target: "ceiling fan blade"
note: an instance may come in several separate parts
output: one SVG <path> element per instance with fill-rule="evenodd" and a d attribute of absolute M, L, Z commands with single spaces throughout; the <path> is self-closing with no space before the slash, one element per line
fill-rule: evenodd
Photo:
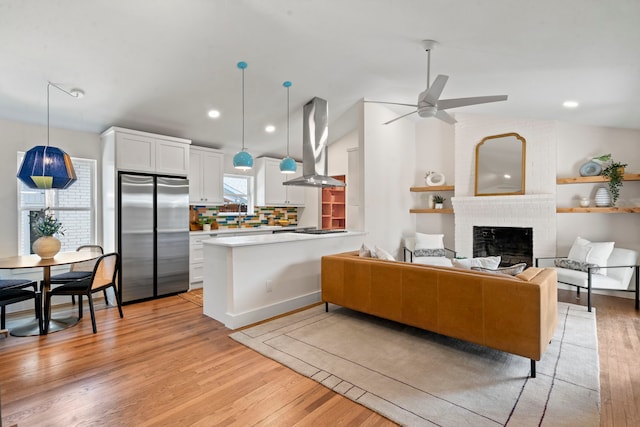
<path fill-rule="evenodd" d="M 364 102 L 368 103 L 385 104 L 394 105 L 407 106 L 415 108 L 417 108 L 417 105 L 413 104 L 399 103 L 392 102 L 374 101 L 365 100 Z"/>
<path fill-rule="evenodd" d="M 507 100 L 508 96 L 506 95 L 499 95 L 497 96 L 487 96 L 477 97 L 461 98 L 440 100 L 437 104 L 438 110 L 442 110 L 446 109 L 479 104 L 495 102 L 503 101 Z"/>
<path fill-rule="evenodd" d="M 420 93 L 419 99 L 426 102 L 430 105 L 435 106 L 441 94 L 448 79 L 448 76 L 444 75 L 438 75 L 431 86 L 424 92 Z"/>
<path fill-rule="evenodd" d="M 454 124 L 457 122 L 456 121 L 451 115 L 444 111 L 440 110 L 439 110 L 435 113 L 434 117 L 435 117 L 446 122 L 450 124 Z"/>
<path fill-rule="evenodd" d="M 400 116 L 393 119 L 382 124 L 387 125 L 396 121 L 400 119 L 416 113 L 418 112 L 417 110 Z"/>

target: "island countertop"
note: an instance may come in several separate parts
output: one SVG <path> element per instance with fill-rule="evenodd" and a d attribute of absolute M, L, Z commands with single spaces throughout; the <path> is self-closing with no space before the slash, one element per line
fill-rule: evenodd
<path fill-rule="evenodd" d="M 228 247 L 235 247 L 261 245 L 273 244 L 311 240 L 332 238 L 349 237 L 365 235 L 365 232 L 357 231 L 340 232 L 323 234 L 310 234 L 290 232 L 285 232 L 270 234 L 245 236 L 225 237 L 220 237 L 203 240 L 203 244 L 208 245 L 212 245 Z"/>
<path fill-rule="evenodd" d="M 203 313 L 221 322 L 231 330 L 321 302 L 321 256 L 357 250 L 362 246 L 367 233 L 359 230 L 325 234 L 308 234 L 288 232 L 269 234 L 228 237 L 213 237 L 203 241 Z"/>

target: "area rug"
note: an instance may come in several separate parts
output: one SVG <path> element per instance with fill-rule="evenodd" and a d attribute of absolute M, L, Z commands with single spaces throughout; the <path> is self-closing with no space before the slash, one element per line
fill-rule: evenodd
<path fill-rule="evenodd" d="M 231 334 L 233 339 L 402 425 L 477 426 L 600 426 L 600 393 L 595 312 L 589 313 L 585 307 L 559 302 L 559 323 L 557 331 L 542 360 L 537 363 L 537 379 L 529 378 L 530 361 L 525 358 L 498 351 L 331 305 L 328 314 L 322 305 Z"/>

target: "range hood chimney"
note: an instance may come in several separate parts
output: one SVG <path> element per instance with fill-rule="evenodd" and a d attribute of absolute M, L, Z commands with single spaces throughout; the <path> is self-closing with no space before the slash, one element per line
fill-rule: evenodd
<path fill-rule="evenodd" d="M 292 180 L 285 181 L 283 185 L 291 185 L 317 187 L 340 187 L 345 186 L 344 182 L 335 179 L 327 175 L 328 113 L 328 104 L 326 100 L 315 97 L 303 106 L 303 176 Z"/>

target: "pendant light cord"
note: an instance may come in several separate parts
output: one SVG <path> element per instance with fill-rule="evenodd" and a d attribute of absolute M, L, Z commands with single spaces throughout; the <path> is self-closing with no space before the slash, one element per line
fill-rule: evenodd
<path fill-rule="evenodd" d="M 245 86 L 245 68 L 242 68 L 242 151 L 246 150 L 245 149 L 245 92 L 244 94 Z"/>
<path fill-rule="evenodd" d="M 289 124 L 290 117 L 289 98 L 289 86 L 287 86 L 287 157 L 289 157 L 289 138 L 290 122 Z"/>

